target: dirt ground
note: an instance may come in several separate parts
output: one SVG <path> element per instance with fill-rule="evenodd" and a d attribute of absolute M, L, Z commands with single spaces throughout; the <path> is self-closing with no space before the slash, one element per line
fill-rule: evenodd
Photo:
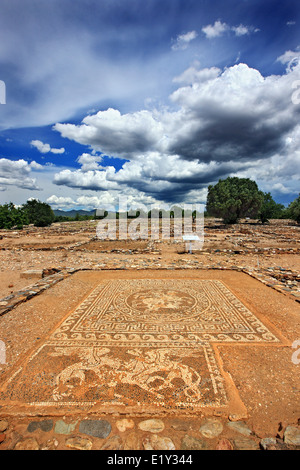
<path fill-rule="evenodd" d="M 96 222 L 61 223 L 45 229 L 30 228 L 20 232 L 1 232 L 0 249 L 0 299 L 30 288 L 42 275 L 43 270 L 53 267 L 60 269 L 75 269 L 79 271 L 36 296 L 14 308 L 0 318 L 0 339 L 6 344 L 6 363 L 0 366 L 0 388 L 20 364 L 25 364 L 30 355 L 46 342 L 50 334 L 67 318 L 98 285 L 109 280 L 125 279 L 214 280 L 221 281 L 229 290 L 276 338 L 277 342 L 210 341 L 229 399 L 223 415 L 239 414 L 256 435 L 261 437 L 276 436 L 280 427 L 298 426 L 300 415 L 300 386 L 298 361 L 292 360 L 295 356 L 293 345 L 300 337 L 300 306 L 296 296 L 300 291 L 300 228 L 287 221 L 275 221 L 265 226 L 248 221 L 232 227 L 225 227 L 217 220 L 205 220 L 205 242 L 202 250 L 188 253 L 184 243 L 172 240 L 160 241 L 104 241 L 95 239 Z M 269 285 L 238 270 L 242 266 L 268 280 Z M 207 407 L 203 411 L 203 415 L 215 415 L 216 409 Z M 1 411 L 9 414 L 9 400 L 2 404 Z M 195 417 L 193 413 L 183 414 L 187 420 Z M 20 416 L 31 415 L 22 408 Z M 274 290 L 279 282 L 283 291 Z M 62 414 L 70 414 L 70 410 L 64 409 Z M 32 274 L 23 275 L 30 269 Z"/>

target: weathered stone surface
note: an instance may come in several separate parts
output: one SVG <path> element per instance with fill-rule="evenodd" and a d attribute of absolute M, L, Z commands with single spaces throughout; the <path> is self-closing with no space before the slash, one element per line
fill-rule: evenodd
<path fill-rule="evenodd" d="M 236 450 L 258 450 L 258 445 L 254 440 L 246 438 L 239 438 L 234 440 L 234 446 Z"/>
<path fill-rule="evenodd" d="M 28 270 L 21 273 L 20 274 L 20 278 L 31 279 L 41 279 L 42 277 L 43 271 L 41 270 Z"/>
<path fill-rule="evenodd" d="M 229 440 L 224 438 L 217 443 L 216 450 L 233 450 L 233 446 Z"/>
<path fill-rule="evenodd" d="M 25 438 L 24 440 L 17 442 L 17 443 L 14 448 L 16 450 L 39 450 L 39 445 L 36 439 L 34 438 Z"/>
<path fill-rule="evenodd" d="M 300 446 L 300 428 L 295 426 L 288 426 L 285 431 L 284 434 L 284 441 L 286 444 L 297 445 L 295 446 Z"/>
<path fill-rule="evenodd" d="M 4 433 L 0 433 L 0 444 L 5 441 L 6 437 L 6 434 Z"/>
<path fill-rule="evenodd" d="M 0 433 L 4 432 L 8 427 L 8 425 L 9 425 L 7 421 L 3 420 L 0 420 Z"/>
<path fill-rule="evenodd" d="M 95 437 L 102 438 L 102 439 L 107 438 L 111 431 L 111 425 L 108 421 L 104 420 L 84 420 L 80 422 L 79 428 L 79 432 L 85 434 Z"/>
<path fill-rule="evenodd" d="M 34 421 L 30 422 L 27 428 L 27 431 L 31 433 L 38 429 L 40 429 L 45 432 L 48 432 L 52 430 L 53 426 L 53 420 L 49 419 L 49 420 L 38 421 Z"/>
<path fill-rule="evenodd" d="M 260 441 L 260 445 L 262 449 L 266 450 L 270 449 L 272 450 L 276 448 L 277 443 L 277 439 L 272 437 L 270 438 L 265 438 Z"/>
<path fill-rule="evenodd" d="M 57 440 L 58 439 L 53 438 L 48 440 L 47 439 L 46 443 L 43 443 L 42 447 L 41 445 L 41 450 L 56 450 L 59 444 Z"/>
<path fill-rule="evenodd" d="M 123 443 L 121 438 L 119 437 L 121 436 L 114 436 L 110 438 L 109 438 L 105 444 L 101 447 L 101 450 L 123 450 Z"/>
<path fill-rule="evenodd" d="M 253 433 L 252 432 L 248 427 L 245 422 L 241 421 L 237 421 L 235 422 L 231 422 L 227 423 L 227 426 L 231 429 L 245 436 L 249 436 Z"/>
<path fill-rule="evenodd" d="M 208 419 L 200 428 L 199 430 L 202 435 L 207 438 L 210 439 L 217 437 L 221 434 L 223 430 L 223 426 L 221 422 L 213 418 L 212 419 Z"/>
<path fill-rule="evenodd" d="M 171 428 L 175 429 L 177 431 L 185 431 L 185 432 L 190 430 L 191 428 L 191 426 L 189 422 L 182 420 L 178 420 L 180 419 L 176 420 L 175 420 L 170 423 Z"/>
<path fill-rule="evenodd" d="M 79 450 L 91 450 L 92 448 L 92 441 L 88 440 L 90 439 L 79 437 L 81 436 L 78 436 L 74 437 L 67 439 L 65 443 L 66 447 L 67 447 Z"/>
<path fill-rule="evenodd" d="M 245 416 L 240 414 L 236 414 L 237 413 L 233 414 L 230 414 L 228 417 L 229 421 L 241 421 L 244 417 L 245 419 Z"/>
<path fill-rule="evenodd" d="M 53 420 L 51 419 L 46 419 L 48 420 L 44 420 L 39 423 L 39 428 L 44 432 L 48 432 L 52 430 L 53 426 Z"/>
<path fill-rule="evenodd" d="M 62 420 L 58 420 L 55 425 L 54 432 L 58 434 L 68 435 L 74 432 L 77 422 L 78 421 L 71 423 L 67 423 Z"/>
<path fill-rule="evenodd" d="M 131 419 L 122 419 L 116 421 L 116 426 L 119 432 L 124 432 L 129 429 L 133 429 L 135 425 L 133 420 Z"/>
<path fill-rule="evenodd" d="M 143 439 L 143 449 L 147 451 L 149 451 L 150 449 L 150 451 L 154 450 L 154 449 L 150 441 L 150 438 L 148 437 Z"/>
<path fill-rule="evenodd" d="M 176 450 L 175 446 L 173 442 L 170 438 L 156 435 L 155 434 L 150 436 L 143 439 L 143 446 L 145 450 Z"/>
<path fill-rule="evenodd" d="M 59 268 L 53 267 L 49 267 L 51 268 L 43 269 L 42 272 L 42 276 L 43 278 L 49 276 L 50 276 L 57 273 L 61 271 Z"/>
<path fill-rule="evenodd" d="M 164 425 L 163 421 L 162 421 L 158 419 L 151 419 L 140 422 L 138 425 L 138 428 L 143 431 L 154 433 L 157 433 L 163 431 L 165 426 Z"/>
<path fill-rule="evenodd" d="M 184 450 L 206 450 L 207 448 L 207 444 L 204 440 L 200 439 L 187 435 L 185 435 L 181 443 L 181 449 Z"/>
<path fill-rule="evenodd" d="M 126 437 L 124 445 L 124 450 L 141 450 L 141 442 L 138 434 L 134 432 L 133 432 L 126 436 Z"/>
<path fill-rule="evenodd" d="M 35 431 L 39 428 L 39 423 L 35 421 L 33 421 L 29 423 L 27 429 L 28 432 L 31 433 Z"/>

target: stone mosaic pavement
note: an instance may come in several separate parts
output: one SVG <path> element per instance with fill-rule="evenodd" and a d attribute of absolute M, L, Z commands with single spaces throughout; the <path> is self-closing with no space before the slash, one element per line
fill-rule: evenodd
<path fill-rule="evenodd" d="M 195 411 L 204 407 L 225 407 L 228 401 L 222 376 L 211 343 L 221 342 L 264 343 L 278 343 L 279 339 L 248 309 L 239 301 L 223 282 L 215 280 L 195 280 L 132 279 L 108 281 L 100 284 L 62 323 L 41 346 L 14 371 L 0 391 L 0 403 L 9 401 L 11 406 L 25 404 L 41 408 L 67 406 L 87 409 L 95 405 L 104 411 L 107 406 L 118 411 L 123 411 L 129 406 L 142 411 L 153 410 L 157 411 L 191 409 Z"/>
<path fill-rule="evenodd" d="M 104 276 L 97 282 L 93 277 L 93 287 L 71 312 L 65 305 L 64 314 L 51 331 L 10 369 L 0 387 L 0 431 L 1 436 L 8 432 L 10 440 L 3 438 L 8 448 L 66 448 L 141 449 L 189 449 L 224 448 L 251 449 L 267 446 L 279 447 L 300 445 L 298 423 L 292 423 L 284 429 L 287 435 L 272 435 L 271 440 L 261 444 L 262 438 L 246 425 L 248 411 L 239 393 L 238 381 L 224 369 L 225 353 L 221 357 L 219 348 L 246 348 L 267 348 L 269 357 L 276 351 L 284 350 L 290 343 L 276 326 L 241 299 L 232 288 L 238 277 L 227 280 L 226 276 L 206 274 L 203 278 L 185 278 L 181 275 L 167 274 L 128 278 L 124 275 Z M 99 436 L 90 431 L 90 426 L 104 426 L 105 432 Z M 13 431 L 10 428 L 8 416 L 13 416 Z M 64 280 L 56 289 L 63 289 Z M 250 283 L 250 288 L 255 292 L 256 287 Z"/>

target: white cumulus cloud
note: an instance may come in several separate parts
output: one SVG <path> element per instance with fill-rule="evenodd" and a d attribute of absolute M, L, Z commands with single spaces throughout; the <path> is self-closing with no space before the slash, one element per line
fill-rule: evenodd
<path fill-rule="evenodd" d="M 205 34 L 208 39 L 210 39 L 222 36 L 225 32 L 227 32 L 230 28 L 226 23 L 222 23 L 219 19 L 212 25 L 208 25 L 202 28 L 203 33 Z"/>
<path fill-rule="evenodd" d="M 105 154 L 117 156 L 125 159 L 131 158 L 144 152 L 159 138 L 163 138 L 163 130 L 161 124 L 152 112 L 145 110 L 133 113 L 123 115 L 117 110 L 110 108 L 105 111 L 101 111 L 94 115 L 90 115 L 83 119 L 82 125 L 64 124 L 55 124 L 54 129 L 60 132 L 62 137 L 66 137 L 79 143 L 85 145 L 90 145 L 95 151 L 99 151 Z"/>
<path fill-rule="evenodd" d="M 195 39 L 198 35 L 196 31 L 190 31 L 190 32 L 177 36 L 177 37 L 172 46 L 172 49 L 175 50 L 182 50 L 186 49 L 191 41 Z"/>
<path fill-rule="evenodd" d="M 205 34 L 208 39 L 213 39 L 218 37 L 222 37 L 226 33 L 232 32 L 238 37 L 249 35 L 254 32 L 254 33 L 258 33 L 259 29 L 252 26 L 248 26 L 241 24 L 237 26 L 231 26 L 224 22 L 218 20 L 213 24 L 208 25 L 202 28 L 202 32 Z"/>
<path fill-rule="evenodd" d="M 29 163 L 23 159 L 21 159 L 14 161 L 4 158 L 0 158 L 0 185 L 4 188 L 8 186 L 15 186 L 19 188 L 34 190 L 40 190 L 40 188 L 38 187 L 36 178 L 31 178 L 31 171 L 41 170 L 43 167 L 34 161 Z"/>
<path fill-rule="evenodd" d="M 60 149 L 55 148 L 51 148 L 49 144 L 47 142 L 46 144 L 39 140 L 32 140 L 31 143 L 32 146 L 36 148 L 41 153 L 45 154 L 50 152 L 54 154 L 62 154 L 66 151 L 65 150 L 64 148 L 58 148 Z"/>
<path fill-rule="evenodd" d="M 232 30 L 235 32 L 236 36 L 240 36 L 249 35 L 251 31 L 250 28 L 241 24 L 242 25 L 232 27 Z"/>

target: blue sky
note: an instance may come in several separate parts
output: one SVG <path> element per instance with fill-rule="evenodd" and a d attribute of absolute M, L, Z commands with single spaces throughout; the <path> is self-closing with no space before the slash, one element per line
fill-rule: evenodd
<path fill-rule="evenodd" d="M 127 196 L 129 203 L 138 206 L 156 203 L 205 203 L 208 185 L 233 175 L 255 179 L 262 190 L 271 192 L 276 201 L 287 204 L 299 194 L 300 156 L 300 71 L 299 2 L 295 0 L 117 0 L 2 0 L 0 7 L 0 77 L 6 88 L 5 104 L 0 104 L 0 203 L 11 202 L 21 204 L 31 197 L 46 201 L 55 209 L 92 209 L 117 204 L 119 196 Z"/>

